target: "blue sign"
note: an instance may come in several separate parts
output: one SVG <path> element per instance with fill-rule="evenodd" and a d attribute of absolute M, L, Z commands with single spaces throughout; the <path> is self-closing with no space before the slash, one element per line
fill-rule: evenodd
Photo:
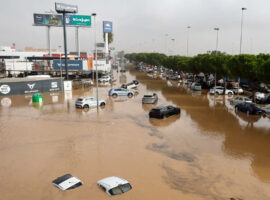
<path fill-rule="evenodd" d="M 83 69 L 82 60 L 67 60 L 68 68 L 68 70 L 79 70 L 81 71 Z M 53 60 L 53 66 L 54 70 L 60 70 L 61 67 L 63 71 L 64 69 L 65 71 L 65 61 L 63 58 L 60 63 L 60 60 Z M 61 62 L 61 66 L 60 64 Z"/>
<path fill-rule="evenodd" d="M 66 22 L 66 25 L 72 25 L 72 15 L 66 15 L 65 19 L 66 18 L 65 24 Z"/>
<path fill-rule="evenodd" d="M 103 32 L 108 33 L 112 33 L 113 31 L 112 22 L 108 21 L 103 21 Z"/>

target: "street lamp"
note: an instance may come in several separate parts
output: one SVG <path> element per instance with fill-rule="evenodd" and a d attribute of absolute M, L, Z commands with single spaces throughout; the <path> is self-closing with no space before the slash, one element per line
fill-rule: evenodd
<path fill-rule="evenodd" d="M 243 14 L 244 10 L 247 10 L 247 8 L 243 8 L 245 7 L 241 8 L 242 12 L 241 17 L 241 28 L 240 41 L 240 50 L 239 54 L 241 54 L 242 48 L 242 36 L 243 22 Z"/>
<path fill-rule="evenodd" d="M 187 26 L 187 58 L 189 54 L 189 31 L 191 27 L 189 26 Z"/>
<path fill-rule="evenodd" d="M 217 31 L 216 44 L 215 56 L 216 54 L 217 56 L 218 42 L 218 34 L 219 28 L 214 28 L 215 31 Z M 215 72 L 215 87 L 214 92 L 216 96 L 216 70 Z"/>
<path fill-rule="evenodd" d="M 60 70 L 61 84 L 61 89 L 63 89 L 62 76 L 62 64 L 61 60 L 62 62 L 61 58 L 62 56 L 61 49 L 61 45 L 59 45 L 58 48 L 59 48 L 60 56 Z"/>
<path fill-rule="evenodd" d="M 167 38 L 169 35 L 170 34 L 165 34 L 165 54 L 169 53 L 168 52 Z"/>
<path fill-rule="evenodd" d="M 217 31 L 216 44 L 216 50 L 215 54 L 217 54 L 218 44 L 218 34 L 219 28 L 214 28 L 215 31 Z"/>
<path fill-rule="evenodd" d="M 96 33 L 96 28 L 97 30 L 96 23 L 96 13 L 92 13 L 92 15 L 94 18 L 94 23 L 95 31 L 94 35 L 95 39 L 95 63 L 96 69 L 95 67 L 96 71 L 96 93 L 97 105 L 97 109 L 99 108 L 99 104 L 98 93 L 98 77 L 97 62 L 97 48 Z"/>

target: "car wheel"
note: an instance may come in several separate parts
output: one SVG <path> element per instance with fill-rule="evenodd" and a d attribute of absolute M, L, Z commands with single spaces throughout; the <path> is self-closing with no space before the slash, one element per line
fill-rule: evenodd
<path fill-rule="evenodd" d="M 228 95 L 233 95 L 233 93 L 232 92 L 228 92 Z"/>
<path fill-rule="evenodd" d="M 99 105 L 102 107 L 106 106 L 105 105 L 105 103 L 103 102 Z"/>
<path fill-rule="evenodd" d="M 219 92 L 214 93 L 217 95 L 219 95 Z"/>
<path fill-rule="evenodd" d="M 116 98 L 117 96 L 117 94 L 115 93 L 111 95 L 113 96 L 112 97 Z"/>
<path fill-rule="evenodd" d="M 89 104 L 88 106 L 87 104 L 83 106 L 83 109 L 89 109 Z"/>
<path fill-rule="evenodd" d="M 128 96 L 130 98 L 134 95 L 131 93 L 129 93 Z"/>

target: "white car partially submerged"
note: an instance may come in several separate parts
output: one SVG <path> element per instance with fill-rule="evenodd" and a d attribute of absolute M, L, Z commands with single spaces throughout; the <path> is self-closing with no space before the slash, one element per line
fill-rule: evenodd
<path fill-rule="evenodd" d="M 64 175 L 55 179 L 56 180 L 52 181 L 53 185 L 54 185 L 60 189 L 62 190 L 66 190 L 73 189 L 82 185 L 83 184 L 81 180 L 76 177 L 71 175 L 72 174 L 67 174 L 65 175 Z"/>
<path fill-rule="evenodd" d="M 220 86 L 217 86 L 210 89 L 210 94 L 212 95 L 216 94 L 219 95 L 224 94 L 224 87 Z M 225 91 L 225 95 L 232 95 L 235 93 L 231 90 L 227 89 Z"/>
<path fill-rule="evenodd" d="M 97 183 L 107 194 L 112 195 L 116 195 L 124 193 L 132 189 L 132 187 L 128 181 L 124 179 L 114 176 L 110 177 L 108 177 L 98 181 Z"/>
<path fill-rule="evenodd" d="M 88 109 L 88 108 L 97 106 L 97 99 L 93 97 L 80 97 L 76 100 L 75 104 L 76 108 L 79 108 Z M 106 105 L 106 101 L 101 99 L 98 102 L 100 107 L 101 105 L 102 107 Z"/>
<path fill-rule="evenodd" d="M 109 75 L 105 75 L 98 79 L 99 82 L 107 82 L 111 81 L 111 77 Z"/>

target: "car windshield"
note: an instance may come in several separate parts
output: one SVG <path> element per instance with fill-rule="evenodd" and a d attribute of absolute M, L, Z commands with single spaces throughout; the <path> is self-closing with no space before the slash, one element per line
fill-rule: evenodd
<path fill-rule="evenodd" d="M 110 190 L 109 189 L 109 193 L 112 195 L 115 195 L 127 192 L 128 191 L 133 188 L 131 186 L 129 183 L 125 183 L 127 184 L 120 185 Z"/>
<path fill-rule="evenodd" d="M 152 112 L 156 113 L 160 113 L 161 109 L 152 109 Z"/>
<path fill-rule="evenodd" d="M 78 98 L 77 101 L 83 101 L 83 99 L 82 98 Z"/>

